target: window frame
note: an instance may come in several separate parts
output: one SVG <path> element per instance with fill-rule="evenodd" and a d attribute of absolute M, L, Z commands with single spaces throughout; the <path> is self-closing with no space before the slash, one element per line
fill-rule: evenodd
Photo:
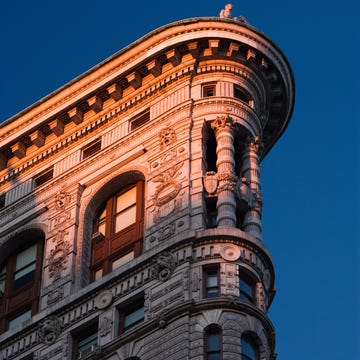
<path fill-rule="evenodd" d="M 204 356 L 205 360 L 222 360 L 223 358 L 223 352 L 222 329 L 219 325 L 215 324 L 212 324 L 207 327 L 204 332 Z M 218 340 L 218 345 L 216 348 L 212 349 L 209 348 L 210 341 L 209 340 L 209 336 L 211 335 L 216 335 Z M 217 358 L 212 357 L 215 355 L 216 356 L 217 354 Z"/>
<path fill-rule="evenodd" d="M 13 237 L 21 243 L 23 244 L 13 250 L 0 265 L 0 270 L 5 268 L 5 273 L 2 278 L 4 283 L 3 290 L 0 295 L 0 334 L 5 331 L 9 330 L 9 326 L 14 319 L 29 311 L 31 312 L 30 318 L 38 312 L 39 299 L 40 293 L 44 243 L 45 238 L 44 234 L 37 233 L 33 234 L 28 231 L 26 231 L 19 234 L 20 237 Z M 16 260 L 19 254 L 33 246 L 36 243 L 35 268 L 33 271 L 33 276 L 21 286 L 15 289 L 13 288 L 16 271 Z M 23 240 L 29 236 L 33 236 L 33 239 L 27 243 Z"/>
<path fill-rule="evenodd" d="M 79 343 L 84 340 L 89 338 L 92 336 L 97 335 L 97 339 L 96 344 L 91 344 L 89 348 L 90 350 L 89 354 L 90 353 L 93 346 L 99 346 L 99 337 L 98 320 L 96 317 L 96 320 L 91 322 L 80 328 L 75 330 L 76 331 L 71 334 L 72 336 L 72 357 L 71 355 L 72 360 L 82 359 L 82 356 L 80 356 L 79 347 Z"/>
<path fill-rule="evenodd" d="M 144 220 L 144 181 L 140 180 L 123 187 L 116 193 L 108 198 L 98 210 L 93 222 L 93 232 L 91 262 L 90 268 L 91 272 L 91 281 L 97 281 L 96 275 L 102 268 L 102 273 L 101 277 L 113 271 L 112 266 L 113 263 L 132 252 L 134 253 L 134 258 L 140 255 L 142 251 L 142 247 Z M 118 196 L 125 193 L 136 186 L 136 209 L 135 222 L 115 233 L 116 207 L 116 200 Z M 105 234 L 99 233 L 99 218 L 105 208 L 106 209 L 105 222 Z"/>
<path fill-rule="evenodd" d="M 206 83 L 202 85 L 202 97 L 204 98 L 211 97 L 215 97 L 216 95 L 216 82 L 212 82 L 210 83 Z"/>
<path fill-rule="evenodd" d="M 243 268 L 239 267 L 238 281 L 239 293 L 239 299 L 243 301 L 251 304 L 256 305 L 256 282 L 253 276 L 249 275 Z M 243 290 L 245 289 L 240 285 L 243 283 L 248 286 L 248 287 L 250 291 Z"/>
<path fill-rule="evenodd" d="M 252 336 L 248 333 L 246 333 L 241 336 L 241 360 L 259 360 L 259 348 L 253 336 Z M 244 345 L 245 343 L 251 348 L 254 356 L 250 355 L 249 354 L 244 352 L 245 347 Z"/>
<path fill-rule="evenodd" d="M 206 298 L 211 298 L 218 297 L 221 295 L 220 288 L 220 268 L 219 264 L 211 264 L 213 265 L 208 265 L 204 267 L 203 268 L 203 297 Z M 209 286 L 208 284 L 209 274 L 216 274 L 216 286 Z M 213 290 L 216 289 L 216 295 L 209 296 L 209 291 Z"/>
<path fill-rule="evenodd" d="M 143 322 L 144 322 L 145 318 L 145 317 L 144 294 L 139 295 L 134 298 L 132 298 L 127 301 L 119 307 L 118 306 L 119 320 L 119 334 L 121 334 L 130 329 Z M 143 309 L 143 317 L 125 326 L 126 318 L 126 317 L 134 313 L 140 309 Z"/>

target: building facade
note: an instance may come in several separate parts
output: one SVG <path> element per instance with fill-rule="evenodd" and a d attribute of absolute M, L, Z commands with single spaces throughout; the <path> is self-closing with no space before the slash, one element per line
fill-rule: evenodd
<path fill-rule="evenodd" d="M 0 125 L 0 359 L 105 359 L 130 360 L 275 359 L 275 330 L 267 314 L 275 293 L 274 268 L 269 252 L 262 241 L 260 163 L 287 127 L 294 105 L 294 83 L 291 69 L 284 55 L 272 41 L 241 18 L 219 17 L 189 19 L 170 24 L 153 31 L 32 106 Z"/>

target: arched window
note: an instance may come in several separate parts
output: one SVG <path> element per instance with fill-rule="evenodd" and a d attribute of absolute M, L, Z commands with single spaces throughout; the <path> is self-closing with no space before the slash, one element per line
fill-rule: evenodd
<path fill-rule="evenodd" d="M 259 360 L 258 349 L 254 340 L 249 334 L 246 334 L 241 337 L 241 360 Z"/>
<path fill-rule="evenodd" d="M 0 333 L 14 327 L 27 320 L 38 311 L 38 305 L 42 267 L 42 262 L 44 235 L 41 230 L 33 229 L 21 233 L 8 241 L 1 250 L 0 267 Z"/>
<path fill-rule="evenodd" d="M 205 356 L 205 360 L 222 360 L 222 334 L 220 326 L 216 325 L 209 325 L 205 330 L 205 350 L 204 352 Z"/>
<path fill-rule="evenodd" d="M 118 192 L 108 198 L 98 210 L 93 223 L 93 239 L 92 248 L 91 277 L 92 281 L 96 280 L 132 259 L 140 254 L 142 249 L 144 201 L 143 200 L 143 192 L 144 184 L 142 180 L 122 187 L 121 186 Z"/>

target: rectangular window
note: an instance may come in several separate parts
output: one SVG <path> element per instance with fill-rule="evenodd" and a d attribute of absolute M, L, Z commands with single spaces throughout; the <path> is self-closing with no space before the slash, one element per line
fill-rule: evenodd
<path fill-rule="evenodd" d="M 51 167 L 52 168 L 48 169 L 37 176 L 33 179 L 35 184 L 35 187 L 38 187 L 44 184 L 49 181 L 53 178 L 53 168 Z"/>
<path fill-rule="evenodd" d="M 115 228 L 115 232 L 118 232 L 122 230 L 136 222 L 136 196 L 137 192 L 136 189 L 136 185 L 134 187 L 116 197 L 116 203 Z"/>
<path fill-rule="evenodd" d="M 26 311 L 19 314 L 15 317 L 9 320 L 8 325 L 8 329 L 10 330 L 14 328 L 19 325 L 25 321 L 30 319 L 31 317 L 31 309 L 27 310 Z"/>
<path fill-rule="evenodd" d="M 83 329 L 79 329 L 73 337 L 73 359 L 80 359 L 86 356 L 95 350 L 98 344 L 98 322 L 96 322 Z"/>
<path fill-rule="evenodd" d="M 35 276 L 36 265 L 37 251 L 37 244 L 35 244 L 22 251 L 16 255 L 15 264 L 15 268 L 13 286 L 13 290 L 16 290 L 33 281 Z"/>
<path fill-rule="evenodd" d="M 142 295 L 141 298 L 132 299 L 132 301 L 128 303 L 119 309 L 120 321 L 120 333 L 121 333 L 136 325 L 140 323 L 144 320 L 144 299 Z"/>
<path fill-rule="evenodd" d="M 214 83 L 210 83 L 212 84 L 207 84 L 203 85 L 202 90 L 202 96 L 205 97 L 211 97 L 216 95 L 216 84 Z"/>
<path fill-rule="evenodd" d="M 239 296 L 241 300 L 251 303 L 255 303 L 255 282 L 253 281 L 247 276 L 242 273 L 239 277 Z M 239 272 L 240 274 L 240 269 Z"/>
<path fill-rule="evenodd" d="M 95 141 L 83 148 L 82 152 L 82 156 L 83 160 L 90 157 L 94 155 L 101 150 L 101 139 L 99 139 Z"/>
<path fill-rule="evenodd" d="M 205 269 L 204 274 L 204 295 L 207 299 L 208 298 L 216 297 L 220 295 L 219 286 L 219 268 L 217 267 L 212 267 L 210 268 Z"/>
<path fill-rule="evenodd" d="M 150 121 L 150 112 L 151 111 L 147 110 L 146 111 L 140 114 L 130 121 L 130 131 L 132 131 L 140 127 L 149 121 Z"/>

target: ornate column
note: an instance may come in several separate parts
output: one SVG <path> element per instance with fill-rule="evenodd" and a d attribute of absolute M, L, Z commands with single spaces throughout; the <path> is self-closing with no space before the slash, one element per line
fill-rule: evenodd
<path fill-rule="evenodd" d="M 244 231 L 252 235 L 261 240 L 262 236 L 261 235 L 262 227 L 261 223 L 262 205 L 262 200 L 260 178 L 260 158 L 261 144 L 257 135 L 255 138 L 248 138 L 242 161 L 242 176 L 245 177 L 252 193 L 252 197 L 249 209 L 245 214 L 243 222 Z"/>
<path fill-rule="evenodd" d="M 218 183 L 217 196 L 218 194 L 217 205 L 217 227 L 236 227 L 236 190 L 237 178 L 235 175 L 235 169 L 233 127 L 234 127 L 233 120 L 227 115 L 223 116 L 218 116 L 214 122 L 211 125 L 215 132 L 217 146 L 216 144 L 217 161 L 216 163 L 217 169 Z"/>

